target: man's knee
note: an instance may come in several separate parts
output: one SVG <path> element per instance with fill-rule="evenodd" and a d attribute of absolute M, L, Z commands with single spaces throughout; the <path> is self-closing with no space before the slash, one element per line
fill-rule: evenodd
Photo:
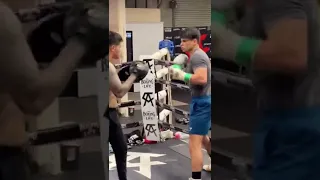
<path fill-rule="evenodd" d="M 189 137 L 189 145 L 190 149 L 201 149 L 202 147 L 202 141 L 203 137 L 204 136 L 200 135 L 191 134 Z"/>

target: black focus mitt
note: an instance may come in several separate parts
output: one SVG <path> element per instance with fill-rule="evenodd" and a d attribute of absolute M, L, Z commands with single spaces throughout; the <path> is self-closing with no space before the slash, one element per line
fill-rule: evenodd
<path fill-rule="evenodd" d="M 70 38 L 78 38 L 86 47 L 86 52 L 82 59 L 82 63 L 89 64 L 87 63 L 94 64 L 99 60 L 107 56 L 109 50 L 108 46 L 109 30 L 109 17 L 106 5 L 103 4 L 78 2 L 73 4 L 72 8 L 69 9 L 62 13 L 57 13 L 46 16 L 38 21 L 36 28 L 28 34 L 27 39 L 29 45 L 35 58 L 39 62 L 50 62 L 57 57 Z"/>
<path fill-rule="evenodd" d="M 130 70 L 130 65 L 125 65 L 121 67 L 120 68 L 118 71 L 118 75 L 120 80 L 122 81 L 126 81 L 130 75 L 130 71 L 129 68 Z"/>
<path fill-rule="evenodd" d="M 142 61 L 133 61 L 135 62 L 131 63 L 129 70 L 130 74 L 135 74 L 137 77 L 136 81 L 140 81 L 145 78 L 149 71 L 149 67 L 148 64 Z"/>
<path fill-rule="evenodd" d="M 60 52 L 64 47 L 66 42 L 63 36 L 65 13 L 56 13 L 44 17 L 38 21 L 36 26 L 27 36 L 27 41 L 36 61 L 38 62 L 47 63 L 51 62 L 54 58 L 58 56 Z"/>
<path fill-rule="evenodd" d="M 109 33 L 109 17 L 108 10 L 105 4 L 99 3 L 92 3 L 88 4 L 80 3 L 76 3 L 66 17 L 64 24 L 65 27 L 64 32 L 66 39 L 74 38 L 78 38 L 85 44 L 86 48 L 86 52 L 82 60 L 86 62 L 91 61 L 95 62 L 103 58 L 108 55 L 109 51 L 108 45 Z"/>

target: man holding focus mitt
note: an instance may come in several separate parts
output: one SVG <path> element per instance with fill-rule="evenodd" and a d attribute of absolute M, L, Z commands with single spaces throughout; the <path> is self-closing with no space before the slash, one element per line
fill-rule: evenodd
<path fill-rule="evenodd" d="M 119 180 L 127 180 L 127 169 L 126 165 L 127 161 L 127 140 L 125 139 L 119 119 L 117 110 L 118 106 L 117 99 L 115 98 L 122 98 L 131 88 L 134 82 L 142 80 L 149 72 L 149 68 L 147 64 L 142 61 L 136 61 L 132 62 L 130 66 L 126 68 L 128 72 L 122 74 L 129 74 L 122 77 L 125 82 L 121 83 L 117 70 L 113 64 L 117 64 L 121 62 L 121 48 L 123 40 L 120 34 L 112 31 L 109 31 L 109 53 L 108 57 L 109 65 L 109 106 L 106 111 L 105 115 L 110 122 L 109 131 L 109 141 L 112 147 L 115 154 L 117 169 Z"/>

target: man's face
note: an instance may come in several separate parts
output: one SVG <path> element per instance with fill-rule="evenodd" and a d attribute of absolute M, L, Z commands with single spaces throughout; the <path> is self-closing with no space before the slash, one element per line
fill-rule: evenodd
<path fill-rule="evenodd" d="M 186 39 L 182 38 L 181 41 L 181 45 L 180 43 L 181 49 L 183 52 L 189 52 L 193 50 L 196 46 L 197 44 L 198 46 L 198 43 L 196 39 Z"/>
<path fill-rule="evenodd" d="M 120 63 L 122 52 L 122 44 L 118 44 L 120 45 L 112 45 L 109 50 L 110 56 L 111 54 L 112 59 L 118 61 L 115 63 Z"/>

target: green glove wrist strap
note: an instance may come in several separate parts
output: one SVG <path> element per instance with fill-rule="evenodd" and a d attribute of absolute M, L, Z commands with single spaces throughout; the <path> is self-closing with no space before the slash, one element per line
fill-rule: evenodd
<path fill-rule="evenodd" d="M 178 69 L 182 69 L 182 67 L 180 65 L 176 64 L 175 64 L 171 66 L 173 67 L 171 68 Z"/>
<path fill-rule="evenodd" d="M 186 73 L 184 77 L 184 81 L 187 82 L 189 82 L 192 76 L 192 74 L 188 73 Z"/>
<path fill-rule="evenodd" d="M 211 22 L 216 22 L 220 24 L 225 25 L 227 20 L 226 19 L 224 13 L 212 10 L 211 13 Z"/>
<path fill-rule="evenodd" d="M 250 66 L 252 61 L 254 57 L 253 57 L 258 48 L 261 43 L 261 40 L 259 40 L 248 38 L 243 38 L 240 42 L 237 50 L 235 60 L 237 63 L 246 67 Z"/>

